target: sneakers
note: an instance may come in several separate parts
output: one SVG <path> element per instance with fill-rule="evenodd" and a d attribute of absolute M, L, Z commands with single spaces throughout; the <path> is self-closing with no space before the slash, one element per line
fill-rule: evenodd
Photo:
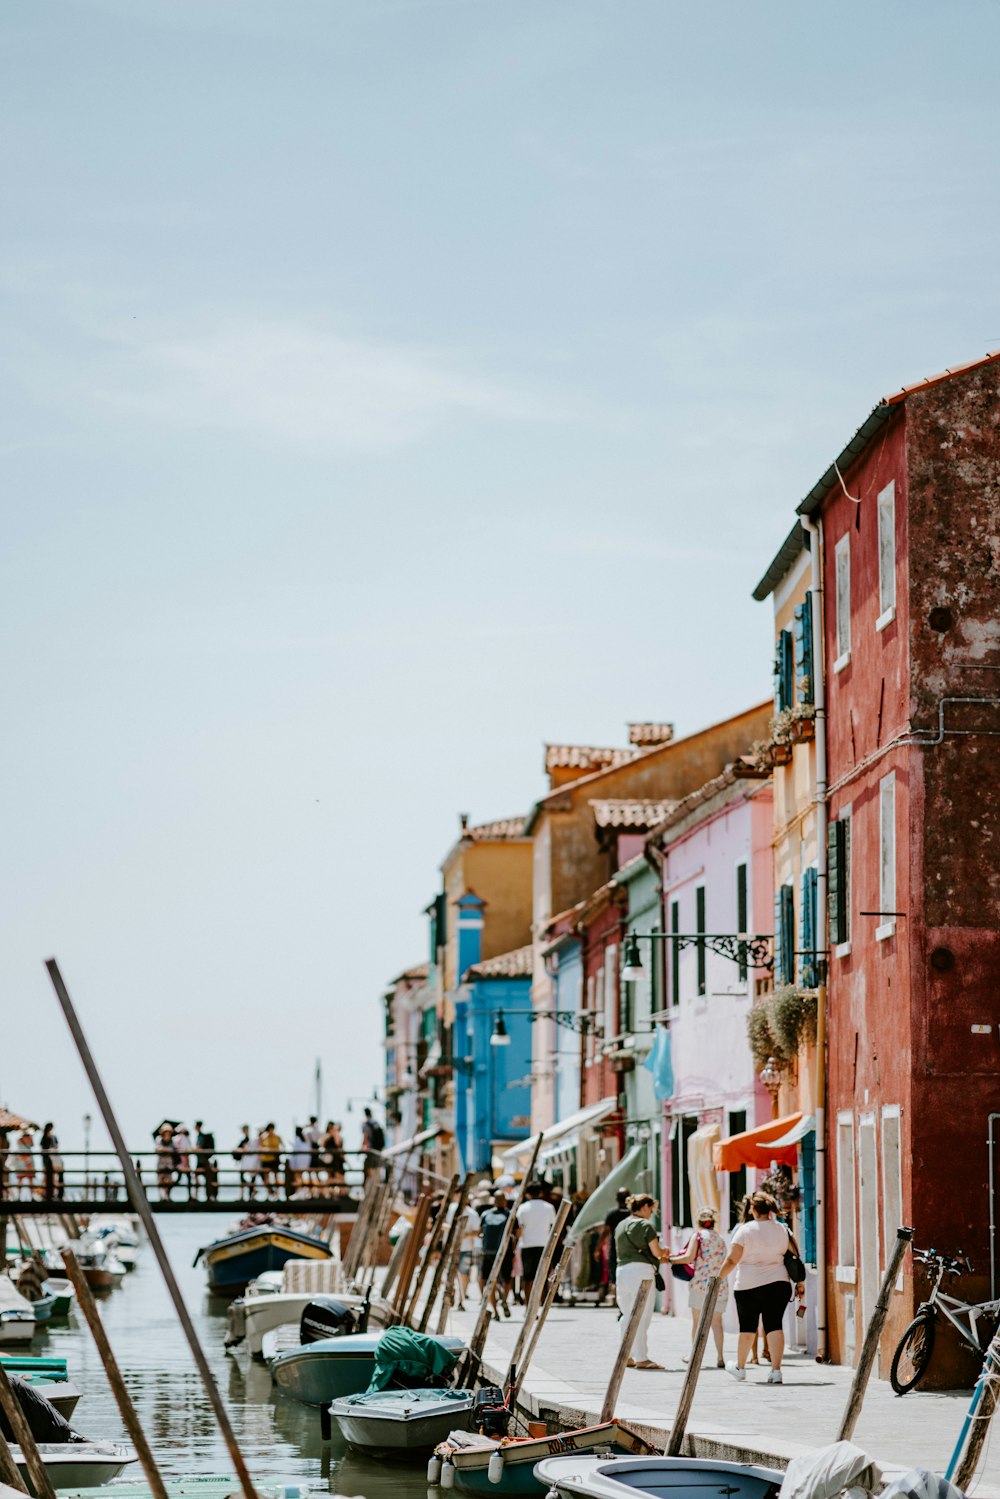
<path fill-rule="evenodd" d="M 733 1378 L 740 1382 L 745 1382 L 746 1377 L 745 1370 L 732 1361 L 730 1361 L 725 1364 L 726 1371 L 731 1374 Z"/>
<path fill-rule="evenodd" d="M 766 1381 L 769 1384 L 783 1384 L 783 1379 L 782 1374 L 780 1369 L 771 1368 Z"/>

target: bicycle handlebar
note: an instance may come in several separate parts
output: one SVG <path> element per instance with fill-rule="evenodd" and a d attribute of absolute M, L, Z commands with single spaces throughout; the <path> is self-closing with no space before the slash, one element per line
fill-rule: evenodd
<path fill-rule="evenodd" d="M 915 1261 L 929 1265 L 940 1266 L 943 1273 L 956 1276 L 973 1271 L 973 1266 L 968 1256 L 960 1251 L 958 1257 L 949 1257 L 933 1249 L 922 1250 L 914 1248 L 912 1257 Z"/>

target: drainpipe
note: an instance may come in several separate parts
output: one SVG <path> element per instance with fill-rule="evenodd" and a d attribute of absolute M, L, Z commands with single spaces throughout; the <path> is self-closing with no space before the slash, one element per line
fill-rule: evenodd
<path fill-rule="evenodd" d="M 996 1218 L 995 1195 L 995 1142 L 994 1121 L 1000 1118 L 1000 1113 L 991 1113 L 988 1117 L 988 1141 L 989 1221 L 990 1289 L 990 1299 L 996 1299 Z"/>
<path fill-rule="evenodd" d="M 817 923 L 821 937 L 821 949 L 825 955 L 820 967 L 817 1007 L 816 1149 L 817 1362 L 827 1361 L 827 1251 L 825 1198 L 827 1181 L 825 1105 L 826 1101 L 827 977 L 829 959 L 829 910 L 827 880 L 827 832 L 828 808 L 827 723 L 825 697 L 824 601 L 822 559 L 823 539 L 822 520 L 817 524 L 803 515 L 800 521 L 810 537 L 814 680 L 816 769 L 815 795 L 817 850 Z"/>

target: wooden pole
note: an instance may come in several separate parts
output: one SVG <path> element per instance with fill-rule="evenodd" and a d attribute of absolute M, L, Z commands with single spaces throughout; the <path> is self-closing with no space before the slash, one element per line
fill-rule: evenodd
<path fill-rule="evenodd" d="M 512 1370 L 519 1364 L 543 1295 L 555 1250 L 571 1210 L 571 1205 L 568 1200 L 561 1204 L 541 1257 L 526 1308 L 523 1322 L 510 1361 L 506 1382 L 510 1383 Z"/>
<path fill-rule="evenodd" d="M 430 1231 L 413 1291 L 403 1318 L 405 1324 L 411 1327 L 415 1326 L 414 1319 L 419 1300 L 427 1275 L 444 1233 L 447 1219 L 447 1210 L 457 1190 L 460 1179 L 457 1172 L 452 1178 L 439 1206 L 439 1210 Z M 432 1296 L 436 1291 L 437 1281 L 436 1276 L 432 1282 Z"/>
<path fill-rule="evenodd" d="M 359 1289 L 364 1289 L 375 1277 L 382 1234 L 383 1223 L 386 1215 L 386 1203 L 392 1196 L 391 1184 L 379 1183 L 376 1189 L 376 1194 L 370 1219 L 366 1227 L 359 1263 L 354 1279 Z"/>
<path fill-rule="evenodd" d="M 354 1273 L 365 1239 L 365 1231 L 371 1216 L 373 1199 L 378 1185 L 373 1179 L 365 1188 L 352 1231 L 346 1254 L 343 1258 L 343 1270 L 346 1279 L 350 1280 Z"/>
<path fill-rule="evenodd" d="M 470 1384 L 478 1371 L 487 1337 L 491 1312 L 490 1300 L 500 1275 L 516 1223 L 516 1215 L 523 1199 L 525 1188 L 533 1173 L 544 1135 L 540 1132 L 535 1139 L 529 1163 L 505 1225 L 503 1235 L 487 1282 L 482 1288 L 482 1299 L 479 1313 L 469 1345 L 469 1350 L 463 1365 L 460 1383 L 464 1386 Z"/>
<path fill-rule="evenodd" d="M 65 984 L 55 959 L 48 959 L 45 965 L 120 1162 L 132 1207 L 141 1219 L 203 1384 L 205 1391 L 246 1499 L 259 1499 L 224 1404 L 175 1277 L 148 1201 Z"/>
<path fill-rule="evenodd" d="M 454 1232 L 459 1219 L 459 1214 L 464 1211 L 464 1201 L 467 1195 L 467 1184 L 469 1180 L 468 1175 L 463 1181 L 455 1206 L 455 1214 L 449 1223 L 443 1205 L 439 1220 L 440 1229 L 438 1262 L 432 1280 L 430 1290 L 419 1321 L 416 1325 L 416 1331 L 426 1332 L 433 1308 L 437 1300 L 448 1266 L 450 1251 L 454 1238 Z"/>
<path fill-rule="evenodd" d="M 0 1404 L 22 1454 L 37 1499 L 55 1499 L 55 1492 L 26 1418 L 18 1401 L 5 1367 L 0 1362 Z"/>
<path fill-rule="evenodd" d="M 445 1251 L 442 1256 L 445 1266 L 442 1282 L 441 1307 L 437 1330 L 438 1335 L 442 1335 L 446 1330 L 448 1315 L 454 1302 L 454 1285 L 461 1253 L 462 1241 L 465 1230 L 465 1211 L 472 1184 L 472 1173 L 466 1175 L 461 1190 Z M 432 1309 L 430 1305 L 425 1309 L 427 1318 L 431 1315 Z"/>
<path fill-rule="evenodd" d="M 5 1485 L 22 1493 L 28 1493 L 27 1488 L 11 1453 L 10 1448 L 5 1437 L 0 1432 L 0 1486 Z"/>
<path fill-rule="evenodd" d="M 957 1487 L 960 1482 L 963 1486 L 963 1492 L 967 1492 L 974 1477 L 982 1449 L 986 1441 L 997 1404 L 997 1384 L 1000 1377 L 1000 1332 L 997 1332 L 988 1346 L 980 1375 L 954 1451 L 944 1476 L 946 1480 Z"/>
<path fill-rule="evenodd" d="M 408 1244 L 410 1228 L 408 1223 L 405 1232 L 401 1233 L 392 1249 L 380 1291 L 383 1300 L 388 1300 L 393 1286 L 397 1281 L 399 1273 Z"/>
<path fill-rule="evenodd" d="M 431 1199 L 429 1193 L 423 1192 L 416 1205 L 414 1223 L 410 1231 L 400 1273 L 399 1283 L 393 1303 L 395 1324 L 400 1321 L 426 1227 Z"/>
<path fill-rule="evenodd" d="M 600 1417 L 602 1424 L 612 1419 L 630 1355 L 648 1301 L 653 1293 L 654 1282 L 650 1279 L 641 1283 L 627 1321 L 623 1330 L 621 1341 L 608 1383 Z"/>
<path fill-rule="evenodd" d="M 523 1351 L 521 1362 L 516 1372 L 516 1377 L 519 1384 L 523 1385 L 524 1377 L 531 1362 L 544 1325 L 564 1277 L 569 1268 L 575 1246 L 570 1242 L 564 1249 L 554 1273 L 550 1276 L 542 1306 L 529 1339 Z"/>
<path fill-rule="evenodd" d="M 837 1440 L 850 1440 L 858 1421 L 865 1392 L 877 1352 L 891 1297 L 904 1256 L 913 1236 L 912 1228 L 899 1227 L 893 1252 L 886 1270 L 866 1333 L 837 1436 Z"/>
<path fill-rule="evenodd" d="M 61 1255 L 68 1277 L 76 1290 L 77 1305 L 88 1324 L 125 1426 L 137 1452 L 154 1499 L 167 1499 L 167 1492 L 109 1341 L 95 1301 L 74 1253 L 66 1248 Z"/>
<path fill-rule="evenodd" d="M 692 1347 L 688 1367 L 664 1456 L 675 1457 L 680 1455 L 696 1387 L 701 1371 L 704 1352 L 715 1311 L 720 1285 L 719 1277 L 715 1275 L 709 1280 Z"/>

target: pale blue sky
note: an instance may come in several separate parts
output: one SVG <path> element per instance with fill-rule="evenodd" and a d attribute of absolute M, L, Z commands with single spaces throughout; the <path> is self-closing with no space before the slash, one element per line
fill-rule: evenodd
<path fill-rule="evenodd" d="M 5 502 L 1 567 L 5 809 L 0 964 L 0 1099 L 58 1122 L 68 1144 L 88 1101 L 44 978 L 42 958 L 57 953 L 132 1134 L 170 1111 L 217 1127 L 306 1112 L 314 1054 L 323 1055 L 331 1109 L 376 1081 L 382 982 L 425 953 L 422 915 L 461 810 L 480 820 L 524 810 L 542 789 L 542 740 L 621 741 L 626 718 L 669 718 L 684 732 L 762 699 L 770 688 L 769 618 L 749 594 L 790 525 L 795 505 L 883 392 L 1000 344 L 995 3 L 689 4 L 612 0 L 5 0 L 1 22 L 0 401 Z"/>

